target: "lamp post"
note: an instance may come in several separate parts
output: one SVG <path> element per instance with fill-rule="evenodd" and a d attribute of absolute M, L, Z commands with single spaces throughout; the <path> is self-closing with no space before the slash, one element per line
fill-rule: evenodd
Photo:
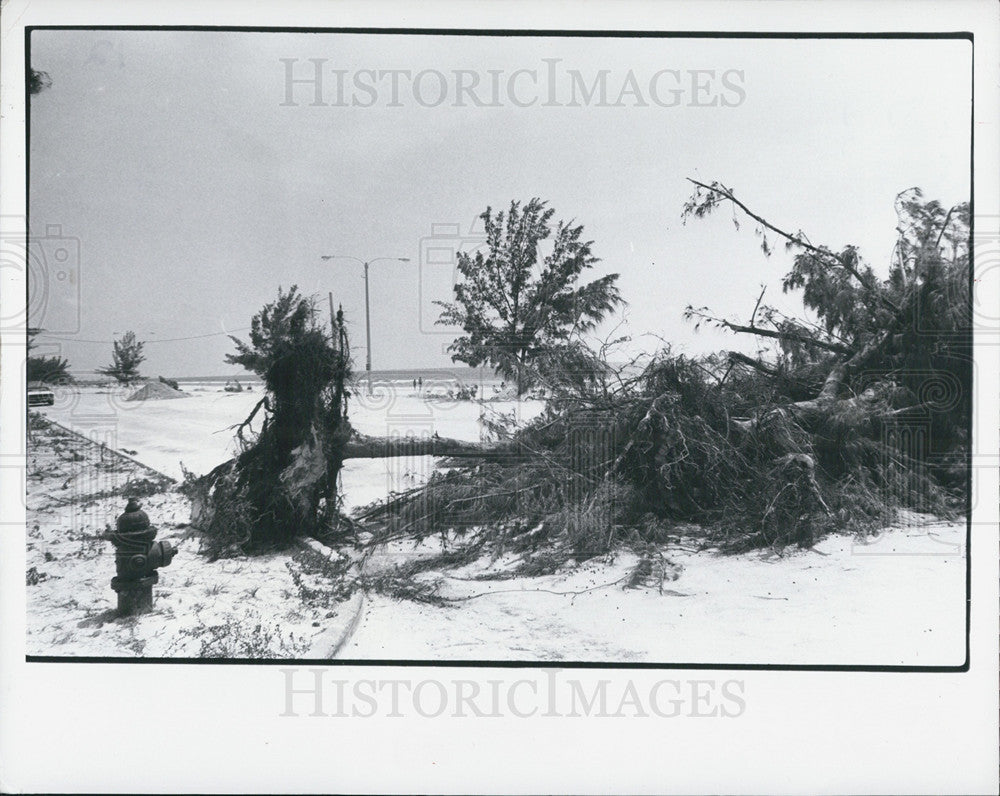
<path fill-rule="evenodd" d="M 365 297 L 366 350 L 366 370 L 369 396 L 372 391 L 372 382 L 371 371 L 372 367 L 371 350 L 370 311 L 369 286 L 369 266 L 379 261 L 388 261 L 409 262 L 409 258 L 391 257 L 380 257 L 365 261 L 356 257 L 345 255 L 322 255 L 320 259 L 328 261 L 338 259 L 348 259 L 362 264 L 364 269 Z"/>

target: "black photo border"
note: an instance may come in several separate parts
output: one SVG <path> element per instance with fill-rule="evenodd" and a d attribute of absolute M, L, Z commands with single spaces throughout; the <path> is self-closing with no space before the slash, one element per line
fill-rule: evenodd
<path fill-rule="evenodd" d="M 533 38 L 706 39 L 904 40 L 967 40 L 973 49 L 970 64 L 970 140 L 969 144 L 970 212 L 969 257 L 973 252 L 975 217 L 975 37 L 971 31 L 916 31 L 846 32 L 572 30 L 449 28 L 216 26 L 199 25 L 38 25 L 25 27 L 25 198 L 30 238 L 30 158 L 31 96 L 27 88 L 31 73 L 31 34 L 35 31 L 106 31 L 355 34 Z M 955 665 L 775 664 L 748 664 L 728 663 L 507 660 L 348 659 L 276 659 L 25 655 L 25 663 L 135 664 L 294 666 L 426 667 L 453 668 L 531 669 L 555 667 L 565 669 L 865 672 L 905 673 L 961 673 L 970 671 L 972 558 L 972 472 L 973 420 L 976 397 L 973 393 L 968 419 L 967 484 L 965 557 L 966 567 L 965 662 Z M 967 339 L 974 353 L 975 331 L 971 319 L 975 268 L 970 266 L 969 284 L 970 322 Z M 28 287 L 26 283 L 24 304 L 28 307 Z"/>

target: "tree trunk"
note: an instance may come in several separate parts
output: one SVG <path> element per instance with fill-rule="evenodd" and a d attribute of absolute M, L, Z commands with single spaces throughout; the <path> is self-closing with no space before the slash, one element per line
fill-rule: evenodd
<path fill-rule="evenodd" d="M 521 456 L 520 451 L 509 442 L 481 443 L 469 442 L 448 438 L 434 437 L 374 437 L 358 435 L 348 441 L 343 448 L 342 455 L 343 460 L 354 459 L 388 458 L 426 455 L 451 458 L 477 458 L 491 460 L 508 460 Z"/>

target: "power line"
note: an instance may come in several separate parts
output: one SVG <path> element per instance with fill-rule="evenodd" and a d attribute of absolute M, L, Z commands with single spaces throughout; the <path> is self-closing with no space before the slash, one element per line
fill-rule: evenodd
<path fill-rule="evenodd" d="M 142 340 L 143 344 L 148 344 L 174 342 L 202 339 L 223 335 L 228 336 L 233 333 L 247 330 L 252 327 L 241 327 L 228 332 L 219 332 L 183 337 Z M 70 336 L 63 336 L 41 332 L 37 336 L 67 341 L 83 343 L 102 344 L 113 344 L 115 340 L 101 340 L 83 339 Z"/>

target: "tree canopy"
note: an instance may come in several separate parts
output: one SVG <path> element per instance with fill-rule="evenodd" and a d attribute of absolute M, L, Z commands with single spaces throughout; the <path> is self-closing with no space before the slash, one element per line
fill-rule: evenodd
<path fill-rule="evenodd" d="M 572 352 L 573 338 L 596 327 L 622 300 L 616 284 L 618 273 L 580 284 L 581 275 L 600 261 L 592 252 L 593 241 L 583 240 L 583 226 L 567 222 L 553 223 L 554 210 L 537 197 L 524 204 L 513 201 L 507 212 L 488 209 L 480 216 L 485 223 L 485 250 L 459 253 L 457 267 L 460 277 L 454 287 L 454 302 L 435 302 L 443 308 L 438 324 L 458 325 L 465 332 L 448 347 L 453 360 L 475 366 L 489 364 L 505 377 L 516 381 L 519 395 L 557 366 L 559 352 Z M 552 251 L 542 256 L 540 244 L 552 237 Z"/>
<path fill-rule="evenodd" d="M 113 377 L 122 384 L 128 385 L 138 380 L 140 376 L 139 366 L 146 360 L 143 351 L 144 343 L 137 340 L 135 333 L 127 330 L 120 339 L 116 339 L 113 343 L 112 362 L 109 366 L 97 369 L 99 373 Z"/>
<path fill-rule="evenodd" d="M 800 290 L 804 306 L 815 314 L 819 324 L 787 317 L 758 300 L 747 324 L 713 316 L 707 308 L 687 307 L 686 315 L 700 322 L 708 321 L 734 332 L 778 340 L 787 370 L 813 363 L 822 380 L 813 398 L 822 402 L 860 394 L 877 382 L 906 390 L 915 408 L 927 408 L 927 394 L 948 393 L 935 399 L 938 409 L 947 405 L 947 412 L 935 411 L 937 437 L 945 444 L 964 429 L 971 395 L 971 319 L 969 311 L 969 258 L 970 208 L 965 202 L 946 210 L 938 201 L 925 201 L 919 188 L 906 189 L 896 197 L 897 239 L 887 277 L 881 280 L 851 244 L 838 250 L 812 244 L 803 232 L 788 233 L 752 211 L 721 183 L 706 184 L 691 180 L 697 188 L 684 209 L 684 218 L 701 218 L 727 202 L 753 220 L 765 255 L 773 251 L 775 238 L 782 239 L 787 249 L 795 253 L 792 266 L 781 283 L 784 292 Z"/>
<path fill-rule="evenodd" d="M 901 508 L 949 518 L 968 508 L 972 370 L 968 204 L 947 208 L 910 189 L 897 196 L 897 244 L 885 269 L 867 265 L 856 245 L 822 246 L 759 215 L 721 183 L 695 182 L 683 218 L 700 218 L 724 206 L 753 222 L 766 255 L 782 240 L 793 256 L 780 288 L 802 295 L 803 317 L 789 317 L 757 297 L 744 320 L 715 317 L 707 307 L 687 307 L 688 318 L 772 342 L 772 350 L 753 357 L 731 351 L 693 358 L 674 354 L 668 345 L 626 365 L 611 365 L 607 344 L 597 351 L 583 351 L 579 330 L 592 328 L 620 302 L 613 274 L 578 287 L 579 275 L 596 261 L 579 225 L 551 224 L 553 212 L 538 200 L 483 216 L 488 231 L 484 251 L 461 256 L 455 303 L 443 305 L 442 322 L 461 323 L 465 333 L 452 347 L 455 360 L 491 364 L 526 387 L 572 359 L 594 366 L 591 380 L 561 380 L 538 417 L 518 429 L 499 420 L 486 424 L 496 439 L 473 444 L 443 439 L 353 437 L 346 419 L 346 338 L 338 315 L 333 358 L 315 322 L 315 308 L 292 289 L 254 317 L 250 341 L 229 358 L 262 374 L 268 386 L 265 427 L 213 484 L 217 526 L 249 528 L 248 536 L 274 539 L 329 526 L 330 515 L 317 512 L 317 495 L 336 498 L 334 477 L 343 459 L 430 454 L 447 459 L 426 483 L 365 508 L 354 520 L 372 531 L 370 544 L 440 532 L 449 539 L 448 553 L 428 559 L 455 565 L 482 555 L 521 554 L 513 574 L 539 574 L 628 545 L 639 557 L 635 577 L 663 563 L 662 546 L 681 539 L 727 550 L 813 544 L 829 531 L 867 533 L 899 521 Z M 552 235 L 552 252 L 543 257 L 539 245 Z"/>
<path fill-rule="evenodd" d="M 52 83 L 49 73 L 31 68 L 28 73 L 27 82 L 28 95 L 36 95 L 51 87 Z"/>
<path fill-rule="evenodd" d="M 27 346 L 26 377 L 28 382 L 43 382 L 51 384 L 64 384 L 71 383 L 75 380 L 69 372 L 69 363 L 66 358 L 58 356 L 31 356 L 34 337 L 38 335 L 42 330 L 38 328 L 30 327 L 27 333 Z"/>

